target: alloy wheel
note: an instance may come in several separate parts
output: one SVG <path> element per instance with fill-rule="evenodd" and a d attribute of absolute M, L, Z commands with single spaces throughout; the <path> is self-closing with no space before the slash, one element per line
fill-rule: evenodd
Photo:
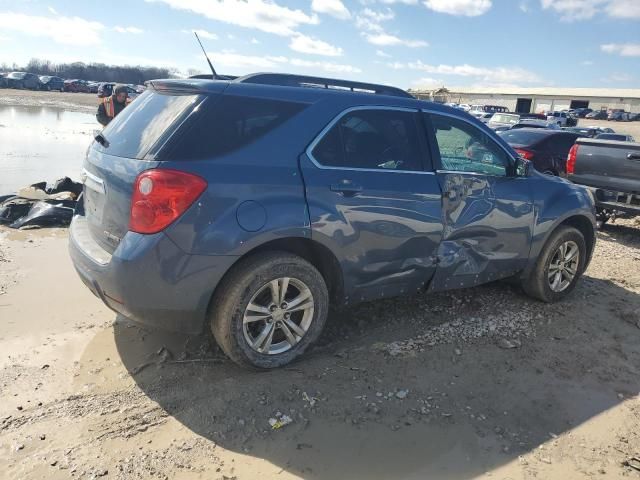
<path fill-rule="evenodd" d="M 282 277 L 270 281 L 261 287 L 252 297 L 245 309 L 243 320 L 243 331 L 245 339 L 251 348 L 261 354 L 273 355 L 283 353 L 289 350 L 299 343 L 308 331 L 314 316 L 314 299 L 311 291 L 307 285 L 298 279 L 290 277 Z"/>
<path fill-rule="evenodd" d="M 548 281 L 550 289 L 555 292 L 561 292 L 568 288 L 578 273 L 579 259 L 579 247 L 574 241 L 566 241 L 560 245 L 554 254 L 548 268 Z"/>

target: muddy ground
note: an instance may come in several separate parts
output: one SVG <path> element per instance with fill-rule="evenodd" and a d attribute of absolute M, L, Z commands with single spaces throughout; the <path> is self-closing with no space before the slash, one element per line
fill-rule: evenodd
<path fill-rule="evenodd" d="M 592 264 L 570 299 L 551 306 L 528 299 L 514 286 L 503 282 L 439 295 L 420 295 L 374 302 L 331 313 L 325 333 L 317 346 L 291 367 L 264 373 L 244 371 L 227 360 L 208 337 L 188 337 L 144 329 L 112 313 L 80 283 L 67 256 L 66 230 L 0 231 L 0 478 L 229 479 L 511 479 L 640 479 L 640 459 L 640 416 L 640 222 L 621 219 L 600 233 Z M 268 423 L 280 415 L 288 415 L 294 422 L 274 431 Z"/>

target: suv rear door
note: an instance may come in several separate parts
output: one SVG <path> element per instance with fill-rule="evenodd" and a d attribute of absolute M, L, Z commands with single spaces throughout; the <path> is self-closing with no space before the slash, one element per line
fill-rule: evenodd
<path fill-rule="evenodd" d="M 435 113 L 424 113 L 427 132 L 437 170 L 437 175 L 443 195 L 442 200 L 444 231 L 438 254 L 438 267 L 430 286 L 431 291 L 468 287 L 511 276 L 523 269 L 528 259 L 533 227 L 533 213 L 532 194 L 526 177 L 515 176 L 513 160 L 506 150 L 477 126 L 457 116 Z"/>
<path fill-rule="evenodd" d="M 329 124 L 301 157 L 300 164 L 304 180 L 313 238 L 338 253 L 344 276 L 345 297 L 363 300 L 413 291 L 428 282 L 435 271 L 436 253 L 442 234 L 441 205 L 441 190 L 431 166 L 417 110 L 373 106 L 348 109 Z"/>

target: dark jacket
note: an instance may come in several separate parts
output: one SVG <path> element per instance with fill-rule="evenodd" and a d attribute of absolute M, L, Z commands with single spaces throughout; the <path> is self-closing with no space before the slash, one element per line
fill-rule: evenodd
<path fill-rule="evenodd" d="M 115 100 L 115 95 L 110 98 L 114 105 L 114 112 L 115 114 L 113 118 L 109 117 L 107 114 L 103 100 L 100 102 L 96 116 L 98 122 L 104 126 L 105 126 L 126 107 L 126 102 L 120 103 Z"/>

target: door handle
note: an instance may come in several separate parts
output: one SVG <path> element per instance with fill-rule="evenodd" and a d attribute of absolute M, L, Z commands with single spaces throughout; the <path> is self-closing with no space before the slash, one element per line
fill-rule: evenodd
<path fill-rule="evenodd" d="M 630 153 L 627 155 L 627 159 L 632 160 L 640 160 L 640 153 Z"/>
<path fill-rule="evenodd" d="M 358 194 L 363 190 L 362 186 L 355 184 L 349 180 L 344 180 L 339 183 L 329 185 L 331 191 L 343 194 L 345 196 L 354 196 Z"/>

